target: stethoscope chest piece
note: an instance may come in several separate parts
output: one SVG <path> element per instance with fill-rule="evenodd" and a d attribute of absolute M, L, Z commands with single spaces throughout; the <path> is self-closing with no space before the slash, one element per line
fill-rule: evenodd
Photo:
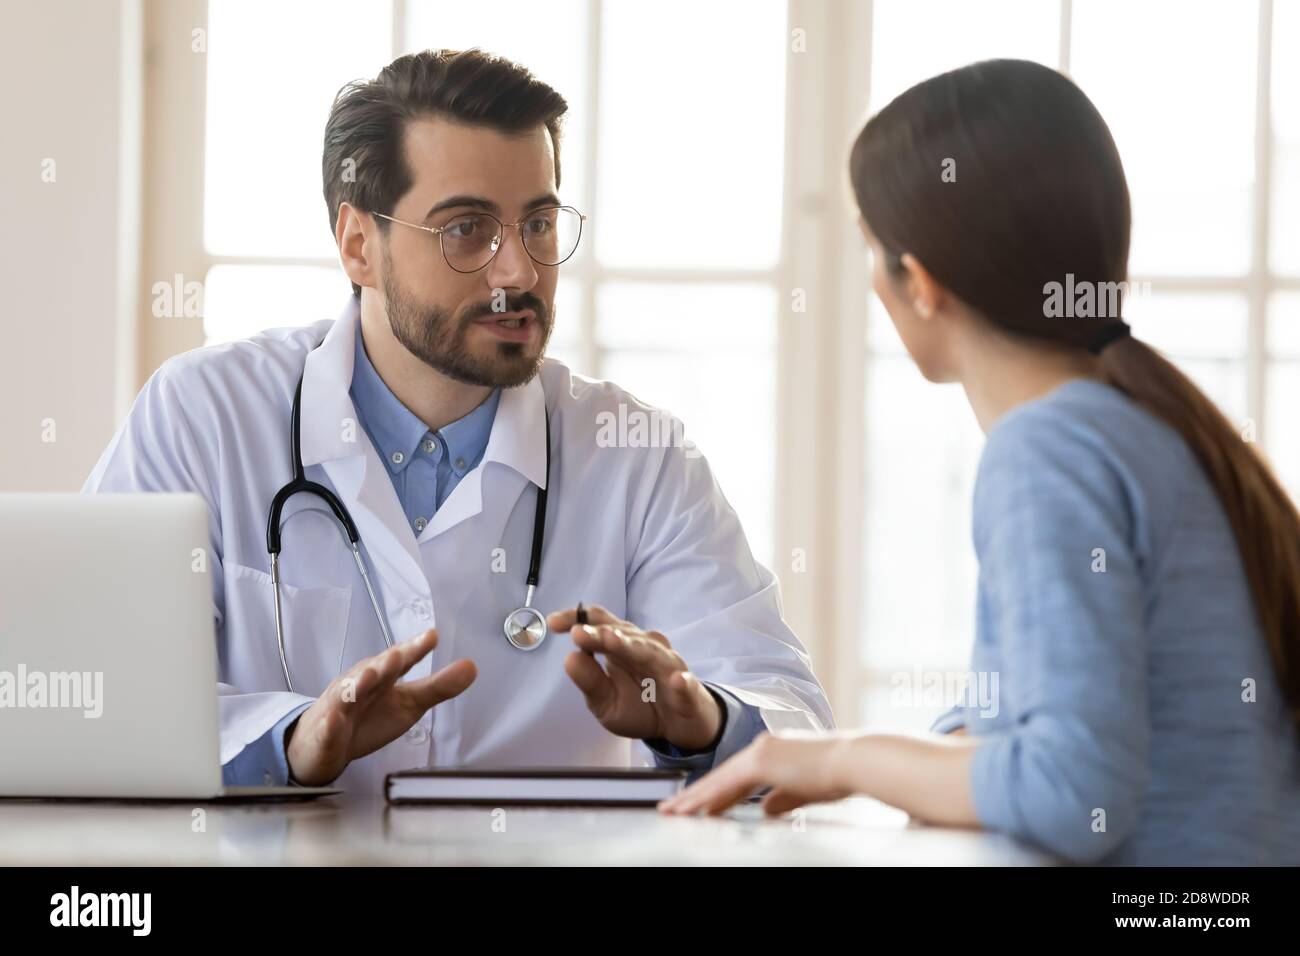
<path fill-rule="evenodd" d="M 530 606 L 523 606 L 511 612 L 506 617 L 503 628 L 506 639 L 515 647 L 524 651 L 534 650 L 542 644 L 547 635 L 547 627 L 542 614 L 536 609 Z"/>

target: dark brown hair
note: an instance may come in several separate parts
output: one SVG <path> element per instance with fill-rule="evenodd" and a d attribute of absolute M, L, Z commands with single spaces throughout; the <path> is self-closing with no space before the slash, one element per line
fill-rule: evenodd
<path fill-rule="evenodd" d="M 347 202 L 366 211 L 387 214 L 412 185 L 413 177 L 403 154 L 403 133 L 406 120 L 435 114 L 508 133 L 521 133 L 544 124 L 553 144 L 557 187 L 560 180 L 560 126 L 568 105 L 562 96 L 519 64 L 477 49 L 464 51 L 427 50 L 398 57 L 374 79 L 348 82 L 335 97 L 325 129 L 322 160 L 323 188 L 332 233 L 336 226 L 340 203 Z M 377 224 L 385 232 L 389 224 L 381 218 Z M 360 288 L 353 283 L 354 295 L 360 296 Z"/>
<path fill-rule="evenodd" d="M 851 149 L 850 179 L 863 220 L 884 249 L 888 269 L 897 275 L 902 253 L 910 253 L 943 285 L 986 319 L 1007 331 L 1064 346 L 1084 347 L 1121 316 L 1050 317 L 1044 305 L 1049 283 L 1118 283 L 1126 280 L 1130 232 L 1130 198 L 1119 154 L 1106 123 L 1082 91 L 1065 76 L 1040 64 L 1017 60 L 988 60 L 937 76 L 906 90 L 867 122 Z M 1182 373 L 1147 344 L 1126 335 L 1100 352 L 1101 377 L 1180 433 L 1209 478 L 1231 524 L 1269 652 L 1293 720 L 1300 728 L 1300 513 L 1253 444 L 1245 442 L 1221 411 Z"/>

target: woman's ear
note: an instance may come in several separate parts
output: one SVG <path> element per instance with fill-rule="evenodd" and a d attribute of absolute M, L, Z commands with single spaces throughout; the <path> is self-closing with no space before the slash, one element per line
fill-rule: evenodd
<path fill-rule="evenodd" d="M 906 274 L 904 285 L 906 296 L 917 316 L 927 320 L 933 317 L 946 303 L 947 293 L 945 289 L 911 253 L 903 253 L 900 260 Z"/>

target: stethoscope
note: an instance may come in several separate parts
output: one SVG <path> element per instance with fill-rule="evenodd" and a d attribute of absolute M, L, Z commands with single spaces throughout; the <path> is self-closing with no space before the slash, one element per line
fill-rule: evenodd
<path fill-rule="evenodd" d="M 302 376 L 295 389 L 291 415 L 292 479 L 275 493 L 268 516 L 267 545 L 271 560 L 275 622 L 279 655 L 286 687 L 294 692 L 286 655 L 280 594 L 279 561 L 281 550 L 281 512 L 286 501 L 295 494 L 304 493 L 318 497 L 326 503 L 343 528 L 387 647 L 394 647 L 394 642 L 384 614 L 380 607 L 360 549 L 360 535 L 348 509 L 331 490 L 320 484 L 306 479 L 300 444 Z M 531 603 L 539 580 L 547 501 L 547 487 L 537 490 L 530 564 L 526 581 L 527 588 L 524 605 L 508 613 L 504 619 L 503 632 L 510 644 L 523 651 L 532 651 L 541 645 L 547 636 L 545 618 Z M 551 461 L 549 413 L 546 413 L 546 483 L 548 487 Z"/>

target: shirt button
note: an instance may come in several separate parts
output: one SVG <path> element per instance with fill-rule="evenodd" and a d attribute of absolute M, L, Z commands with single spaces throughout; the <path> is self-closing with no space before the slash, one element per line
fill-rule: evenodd
<path fill-rule="evenodd" d="M 423 517 L 417 517 L 413 523 L 414 528 L 417 532 L 421 532 L 427 527 L 427 520 Z"/>
<path fill-rule="evenodd" d="M 465 460 L 463 459 L 457 459 L 456 464 L 456 468 L 459 470 L 464 470 L 466 466 Z"/>
<path fill-rule="evenodd" d="M 416 723 L 407 730 L 405 735 L 407 739 L 416 744 L 424 743 L 428 738 L 428 733 L 422 724 Z"/>
<path fill-rule="evenodd" d="M 430 438 L 425 438 L 422 444 L 423 450 L 427 453 L 432 453 L 437 445 L 434 440 Z"/>
<path fill-rule="evenodd" d="M 268 786 L 273 785 L 273 778 L 271 772 L 264 772 L 264 784 Z"/>
<path fill-rule="evenodd" d="M 403 462 L 405 457 L 403 452 L 399 451 L 396 451 L 391 454 L 390 458 L 393 463 L 399 465 Z"/>

